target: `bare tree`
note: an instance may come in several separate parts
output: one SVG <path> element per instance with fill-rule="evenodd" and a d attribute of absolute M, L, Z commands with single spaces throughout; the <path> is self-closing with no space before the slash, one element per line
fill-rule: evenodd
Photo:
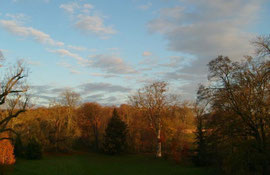
<path fill-rule="evenodd" d="M 149 125 L 154 132 L 155 132 L 157 141 L 156 153 L 156 157 L 162 157 L 162 149 L 161 136 L 162 124 L 162 120 L 165 116 L 164 117 L 164 112 L 169 104 L 169 102 L 168 97 L 166 93 L 168 89 L 167 88 L 167 83 L 162 81 L 160 82 L 155 82 L 141 89 L 140 88 L 136 94 L 136 95 L 130 97 L 130 100 L 131 104 L 143 111 L 148 121 Z"/>
<path fill-rule="evenodd" d="M 65 106 L 66 106 L 68 111 L 67 126 L 68 132 L 71 133 L 73 132 L 73 126 L 77 123 L 74 120 L 74 109 L 79 105 L 80 99 L 81 99 L 80 94 L 77 93 L 68 89 L 66 90 L 60 94 L 60 103 Z"/>
<path fill-rule="evenodd" d="M 256 48 L 256 51 L 257 55 L 262 56 L 270 56 L 270 35 L 266 35 L 264 36 L 260 36 L 255 39 L 252 43 Z"/>
<path fill-rule="evenodd" d="M 81 99 L 80 94 L 76 93 L 77 92 L 72 91 L 69 89 L 66 90 L 60 94 L 61 100 L 61 104 L 64 104 L 62 105 L 74 108 L 79 105 L 80 99 Z"/>
<path fill-rule="evenodd" d="M 269 146 L 270 120 L 269 121 L 270 107 L 270 60 L 248 57 L 247 60 L 240 62 L 233 62 L 227 57 L 220 56 L 209 63 L 209 85 L 201 89 L 201 99 L 209 101 L 211 106 L 212 111 L 214 111 L 219 114 L 224 114 L 228 121 L 232 121 L 233 124 L 240 123 L 226 133 L 229 138 L 233 138 L 232 135 L 237 136 L 243 140 L 249 139 L 255 142 L 253 147 L 255 148 L 257 153 L 263 157 L 267 155 L 267 150 Z M 266 167 L 268 166 L 269 160 L 265 159 L 264 163 L 262 164 L 263 174 L 266 174 Z M 225 123 L 220 125 L 221 128 L 226 127 Z"/>
<path fill-rule="evenodd" d="M 7 132 L 9 132 L 15 134 L 17 133 L 11 128 L 8 125 L 11 120 L 18 117 L 21 113 L 25 112 L 28 105 L 29 99 L 27 95 L 28 87 L 24 81 L 27 75 L 27 73 L 22 63 L 18 61 L 17 65 L 10 69 L 9 70 L 6 74 L 1 81 L 0 98 L 0 105 L 2 108 L 2 112 L 5 111 L 5 114 L 1 115 L 0 118 L 0 133 Z M 7 139 L 12 139 L 10 138 L 0 138 L 0 140 Z"/>

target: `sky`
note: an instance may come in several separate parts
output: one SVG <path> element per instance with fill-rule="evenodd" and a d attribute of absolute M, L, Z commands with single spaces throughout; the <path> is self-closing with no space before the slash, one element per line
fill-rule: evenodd
<path fill-rule="evenodd" d="M 250 43 L 258 36 L 270 34 L 270 1 L 266 0 L 112 0 L 18 0 L 0 0 L 0 53 L 5 59 L 4 69 L 20 60 L 24 61 L 29 73 L 27 81 L 31 88 L 32 97 L 41 105 L 47 105 L 67 88 L 80 94 L 84 102 L 96 102 L 106 105 L 118 105 L 127 102 L 129 96 L 145 85 L 155 81 L 166 81 L 169 85 L 169 92 L 180 95 L 183 100 L 195 100 L 198 84 L 207 82 L 207 63 L 219 55 L 229 56 L 233 60 L 240 60 L 245 55 L 254 55 L 254 49 Z"/>

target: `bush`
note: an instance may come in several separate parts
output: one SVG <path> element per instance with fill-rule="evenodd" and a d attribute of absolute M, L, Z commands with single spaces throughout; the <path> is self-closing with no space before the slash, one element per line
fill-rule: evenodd
<path fill-rule="evenodd" d="M 6 139 L 2 139 L 4 140 L 0 140 L 0 166 L 3 165 L 10 165 L 15 163 L 14 149 L 12 144 L 10 140 Z M 9 138 L 9 135 L 6 133 L 0 133 L 0 138 Z"/>
<path fill-rule="evenodd" d="M 42 147 L 41 145 L 36 138 L 31 138 L 29 141 L 29 142 L 26 148 L 26 158 L 29 159 L 33 160 L 34 159 L 41 159 L 42 157 Z"/>
<path fill-rule="evenodd" d="M 127 143 L 126 145 L 126 143 L 127 125 L 121 120 L 117 113 L 116 109 L 114 109 L 112 118 L 110 120 L 106 129 L 106 130 L 103 147 L 105 153 L 113 155 L 115 154 L 119 154 L 125 151 Z"/>

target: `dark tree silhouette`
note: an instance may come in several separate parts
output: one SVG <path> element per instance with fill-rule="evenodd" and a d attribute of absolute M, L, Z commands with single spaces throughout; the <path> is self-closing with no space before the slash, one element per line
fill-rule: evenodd
<path fill-rule="evenodd" d="M 114 109 L 112 118 L 110 120 L 106 129 L 106 131 L 104 141 L 104 151 L 105 153 L 114 155 L 115 154 L 119 154 L 125 151 L 126 147 L 126 143 L 127 127 L 126 123 L 121 120 L 116 110 L 117 109 Z"/>
<path fill-rule="evenodd" d="M 195 118 L 195 124 L 196 128 L 195 135 L 195 146 L 196 144 L 195 154 L 193 158 L 195 164 L 201 166 L 207 165 L 209 163 L 208 160 L 208 156 L 206 136 L 205 119 L 207 114 L 205 114 L 205 106 L 200 106 L 196 104 L 194 108 Z"/>
<path fill-rule="evenodd" d="M 228 171 L 235 171 L 233 167 L 236 166 L 242 166 L 242 171 L 245 167 L 247 171 L 260 172 L 263 174 L 268 174 L 269 172 L 268 168 L 270 160 L 268 156 L 270 152 L 269 150 L 270 126 L 269 116 L 270 110 L 270 76 L 269 71 L 270 61 L 266 60 L 248 57 L 246 61 L 240 62 L 235 62 L 226 57 L 220 56 L 209 63 L 209 79 L 211 84 L 201 89 L 201 98 L 208 101 L 213 115 L 210 115 L 208 119 L 209 130 L 212 138 L 216 137 L 215 141 L 212 140 L 212 144 L 218 144 L 217 149 L 221 156 L 227 161 Z M 246 155 L 242 150 L 246 150 Z"/>

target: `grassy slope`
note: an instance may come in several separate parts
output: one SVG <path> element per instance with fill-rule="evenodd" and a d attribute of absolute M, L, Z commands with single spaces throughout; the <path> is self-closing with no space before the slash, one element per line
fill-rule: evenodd
<path fill-rule="evenodd" d="M 117 156 L 117 157 L 102 155 L 87 153 L 82 154 L 61 156 L 47 156 L 41 160 L 30 161 L 32 160 L 18 160 L 13 170 L 12 175 L 74 175 L 130 175 L 185 175 L 207 175 L 211 174 L 208 170 L 200 168 L 189 167 L 185 167 L 174 164 L 168 161 L 161 160 L 157 160 L 153 158 L 140 156 Z"/>

